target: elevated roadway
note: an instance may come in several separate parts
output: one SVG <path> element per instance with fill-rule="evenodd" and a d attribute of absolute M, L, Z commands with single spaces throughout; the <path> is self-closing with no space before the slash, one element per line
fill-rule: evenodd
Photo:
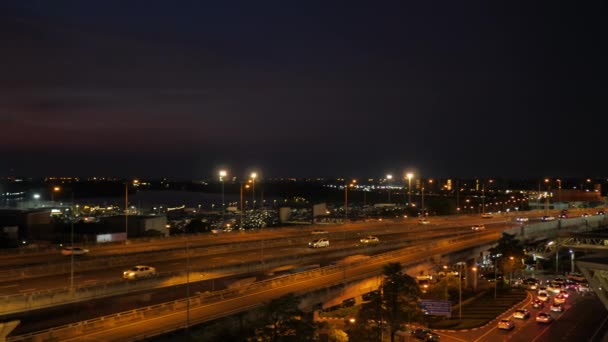
<path fill-rule="evenodd" d="M 132 253 L 133 260 L 143 254 L 147 256 L 162 253 L 184 253 L 181 257 L 153 264 L 160 269 L 168 269 L 185 271 L 188 262 L 190 265 L 190 271 L 215 269 L 229 265 L 243 263 L 243 260 L 254 260 L 259 264 L 272 265 L 271 261 L 282 258 L 286 255 L 293 255 L 295 251 L 303 255 L 319 257 L 320 263 L 328 263 L 339 257 L 362 253 L 372 256 L 380 252 L 391 251 L 389 245 L 394 244 L 396 249 L 399 241 L 406 241 L 412 247 L 428 243 L 429 239 L 434 239 L 455 234 L 473 238 L 494 234 L 494 241 L 500 236 L 500 232 L 514 227 L 521 228 L 513 220 L 513 216 L 497 216 L 491 219 L 481 219 L 477 216 L 464 216 L 460 217 L 431 218 L 431 225 L 418 225 L 415 220 L 405 220 L 401 222 L 374 222 L 330 227 L 324 226 L 332 243 L 329 249 L 321 250 L 312 250 L 305 247 L 307 241 L 314 237 L 310 234 L 311 228 L 284 229 L 254 234 L 224 234 L 212 238 L 208 236 L 199 238 L 188 239 L 188 245 L 192 240 L 193 251 L 197 250 L 197 245 L 201 249 L 214 250 L 224 242 L 238 240 L 241 246 L 226 252 L 211 253 L 205 252 L 205 255 L 185 254 L 185 239 L 178 239 L 171 241 L 160 241 L 155 250 L 145 245 L 114 246 L 99 254 L 94 250 L 95 256 L 104 259 L 103 252 L 110 256 L 126 247 L 136 251 L 141 247 L 145 251 Z M 111 266 L 93 271 L 90 275 L 79 270 L 76 274 L 79 278 L 78 284 L 91 283 L 93 278 L 97 283 L 101 279 L 116 279 L 123 268 Z M 356 247 L 359 237 L 370 234 L 379 236 L 383 244 L 377 247 L 362 249 Z M 43 277 L 27 279 L 27 286 L 31 286 L 39 278 L 41 288 L 46 285 L 48 290 L 58 288 L 53 286 L 52 275 Z M 486 232 L 472 232 L 471 225 L 484 222 L 488 228 Z M 55 274 L 55 286 L 66 283 L 65 273 Z M 3 287 L 0 283 L 0 289 L 10 292 L 15 290 L 22 291 L 23 285 Z M 339 255 L 330 255 L 338 251 L 348 251 Z M 480 245 L 479 241 L 467 247 L 469 248 Z M 152 291 L 158 291 L 157 287 L 152 285 Z M 451 251 L 458 250 L 452 245 Z M 406 244 L 398 248 L 407 248 Z M 87 279 L 87 275 L 96 277 Z M 343 268 L 343 276 L 347 271 Z M 114 252 L 111 248 L 117 248 Z"/>

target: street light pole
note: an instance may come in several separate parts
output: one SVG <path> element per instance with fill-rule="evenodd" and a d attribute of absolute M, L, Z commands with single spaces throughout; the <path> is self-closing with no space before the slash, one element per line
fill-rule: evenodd
<path fill-rule="evenodd" d="M 411 205 L 411 180 L 413 177 L 413 173 L 409 172 L 411 173 L 407 173 L 408 183 L 408 207 L 412 206 Z"/>
<path fill-rule="evenodd" d="M 485 184 L 486 183 L 482 184 L 482 216 L 485 212 Z"/>
<path fill-rule="evenodd" d="M 187 302 L 186 319 L 186 334 L 188 335 L 190 316 L 190 300 L 189 273 L 189 243 L 187 234 L 185 234 L 186 260 L 186 298 Z"/>
<path fill-rule="evenodd" d="M 571 262 L 570 264 L 571 268 L 570 269 L 570 273 L 573 273 L 574 271 L 574 262 L 575 254 L 573 250 L 570 250 L 570 258 Z"/>
<path fill-rule="evenodd" d="M 220 170 L 219 173 L 219 178 L 221 183 L 222 199 L 222 208 L 221 212 L 222 218 L 222 226 L 223 224 L 224 214 L 225 208 L 224 189 L 224 177 L 226 177 L 227 173 L 225 170 Z"/>
<path fill-rule="evenodd" d="M 240 229 L 243 229 L 243 184 L 241 181 L 240 186 Z"/>
<path fill-rule="evenodd" d="M 558 269 L 559 257 L 559 247 L 557 243 L 556 242 L 555 249 L 555 275 L 557 275 L 559 271 Z"/>
<path fill-rule="evenodd" d="M 129 213 L 128 206 L 128 182 L 129 181 L 125 182 L 125 244 L 128 243 L 128 211 Z"/>
<path fill-rule="evenodd" d="M 345 208 L 345 222 L 344 222 L 346 225 L 348 218 L 348 184 L 349 183 L 345 182 L 345 188 L 344 186 L 345 192 L 344 196 L 345 196 L 344 204 Z"/>
<path fill-rule="evenodd" d="M 472 270 L 473 270 L 474 278 L 473 286 L 474 288 L 474 292 L 477 292 L 477 283 L 478 281 L 477 276 L 478 278 L 477 273 L 477 267 L 473 267 Z"/>
<path fill-rule="evenodd" d="M 461 321 L 462 317 L 462 269 L 464 268 L 460 267 L 459 274 L 459 318 Z"/>
<path fill-rule="evenodd" d="M 71 263 L 70 272 L 70 293 L 73 293 L 74 285 L 74 231 L 74 224 L 73 222 L 75 217 L 73 209 L 74 209 L 74 191 L 72 188 L 72 201 L 71 216 L 72 216 L 70 220 L 71 234 L 71 244 L 72 250 L 70 254 L 70 265 Z"/>
<path fill-rule="evenodd" d="M 459 198 L 460 187 L 459 186 L 459 180 L 456 180 L 456 213 L 458 214 L 460 213 Z"/>
<path fill-rule="evenodd" d="M 494 297 L 496 300 L 497 296 L 497 262 L 498 258 L 495 258 L 494 265 Z"/>
<path fill-rule="evenodd" d="M 255 209 L 255 180 L 257 176 L 257 173 L 253 172 L 251 173 L 252 187 L 252 209 Z"/>
<path fill-rule="evenodd" d="M 547 184 L 547 192 L 545 195 L 545 216 L 548 216 L 549 214 L 549 191 L 551 191 L 551 184 L 549 180 L 549 178 L 545 178 L 545 184 Z"/>
<path fill-rule="evenodd" d="M 386 177 L 387 181 L 388 199 L 388 203 L 391 203 L 391 197 L 390 180 L 392 179 L 392 175 L 391 174 L 387 174 Z"/>
<path fill-rule="evenodd" d="M 422 216 L 427 216 L 425 215 L 424 202 L 424 184 L 421 188 L 421 204 Z"/>

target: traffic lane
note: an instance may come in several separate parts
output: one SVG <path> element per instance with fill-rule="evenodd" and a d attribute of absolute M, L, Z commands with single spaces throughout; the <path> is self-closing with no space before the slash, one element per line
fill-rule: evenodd
<path fill-rule="evenodd" d="M 606 310 L 598 299 L 592 295 L 584 296 L 571 292 L 563 313 L 550 312 L 554 320 L 551 324 L 536 323 L 535 318 L 540 311 L 549 312 L 550 301 L 546 305 L 542 310 L 532 308 L 529 301 L 515 308 L 527 308 L 530 312 L 530 318 L 524 320 L 512 318 L 513 310 L 498 317 L 487 325 L 481 328 L 464 331 L 447 332 L 442 334 L 450 337 L 468 341 L 482 342 L 501 341 L 521 342 L 578 341 L 587 341 L 596 331 L 606 317 Z M 497 329 L 497 320 L 511 317 L 515 323 L 515 329 L 508 331 Z M 579 322 L 584 315 L 582 314 L 595 315 L 593 320 L 584 318 L 584 322 Z M 563 340 L 562 336 L 569 336 Z M 530 293 L 535 294 L 536 290 Z M 573 318 L 577 323 L 572 322 Z"/>
<path fill-rule="evenodd" d="M 260 261 L 288 256 L 293 256 L 295 252 L 304 256 L 313 253 L 319 254 L 336 249 L 351 247 L 359 243 L 358 236 L 355 240 L 351 237 L 347 240 L 330 240 L 330 248 L 314 249 L 308 248 L 307 243 L 288 246 L 265 246 L 262 239 L 258 248 L 238 250 L 227 253 L 195 256 L 194 251 L 190 251 L 190 257 L 188 261 L 185 254 L 185 240 L 180 241 L 181 247 L 184 251 L 183 257 L 164 261 L 151 263 L 135 259 L 137 255 L 133 254 L 134 260 L 132 264 L 120 266 L 110 266 L 106 268 L 91 270 L 83 270 L 78 263 L 82 256 L 75 257 L 74 278 L 74 286 L 85 285 L 115 281 L 121 278 L 124 270 L 136 265 L 148 265 L 156 268 L 157 272 L 161 273 L 169 271 L 185 271 L 187 262 L 189 262 L 189 270 L 214 268 L 224 265 L 240 264 L 244 262 Z M 0 295 L 6 296 L 67 287 L 70 283 L 70 273 L 35 278 L 19 279 L 0 283 Z M 451 230 L 428 231 L 416 232 L 408 231 L 392 234 L 388 240 L 402 240 L 416 236 L 417 242 L 427 239 L 433 239 L 453 235 Z M 357 250 L 354 254 L 373 254 L 374 248 Z"/>
<path fill-rule="evenodd" d="M 576 341 L 591 341 L 595 333 L 603 324 L 608 314 L 605 307 L 595 295 L 587 295 L 579 299 L 575 305 L 562 313 L 558 320 L 554 322 L 553 326 L 533 342 Z"/>
<path fill-rule="evenodd" d="M 309 236 L 316 226 L 307 226 L 300 228 L 278 228 L 250 231 L 236 231 L 217 234 L 189 235 L 188 239 L 190 248 L 200 248 L 239 243 L 253 242 L 261 240 L 280 239 L 291 237 L 302 237 Z M 116 243 L 104 245 L 104 244 L 85 246 L 90 251 L 87 255 L 75 256 L 79 258 L 93 260 L 105 257 L 131 255 L 148 252 L 160 252 L 168 250 L 175 250 L 183 248 L 184 242 L 184 237 L 170 237 L 163 240 L 142 241 L 132 240 L 128 244 Z M 11 269 L 40 266 L 59 263 L 68 263 L 70 258 L 61 254 L 61 249 L 58 248 L 46 251 L 19 254 L 15 253 L 0 255 L 0 269 Z M 411 233 L 425 229 L 414 222 L 391 222 L 359 223 L 327 227 L 328 233 L 355 233 L 354 236 L 373 232 L 377 229 L 400 230 L 405 227 Z"/>
<path fill-rule="evenodd" d="M 511 318 L 515 323 L 515 328 L 510 331 L 502 331 L 497 328 L 490 332 L 475 340 L 481 342 L 499 340 L 507 340 L 515 342 L 528 342 L 536 340 L 555 327 L 561 325 L 564 315 L 574 308 L 580 308 L 579 302 L 580 298 L 573 293 L 564 305 L 565 309 L 563 313 L 555 312 L 550 312 L 551 299 L 547 301 L 542 309 L 533 309 L 530 304 L 521 307 L 530 310 L 530 318 L 524 320 L 518 319 L 512 319 L 512 312 L 499 318 Z M 545 312 L 550 314 L 554 320 L 550 323 L 538 323 L 535 319 L 539 312 Z M 535 295 L 537 291 L 530 291 Z"/>

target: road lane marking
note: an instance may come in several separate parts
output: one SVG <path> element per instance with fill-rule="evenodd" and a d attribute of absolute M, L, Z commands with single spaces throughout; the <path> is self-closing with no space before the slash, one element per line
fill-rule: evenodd
<path fill-rule="evenodd" d="M 495 325 L 494 327 L 490 329 L 485 333 L 477 339 L 474 341 L 476 342 L 480 341 L 487 335 L 494 330 L 498 328 Z"/>
<path fill-rule="evenodd" d="M 32 289 L 19 290 L 19 292 L 23 292 L 21 293 L 28 292 L 32 292 L 36 290 L 36 288 L 30 288 Z"/>
<path fill-rule="evenodd" d="M 0 286 L 0 288 L 7 288 L 20 286 L 17 284 L 14 284 L 10 285 Z"/>

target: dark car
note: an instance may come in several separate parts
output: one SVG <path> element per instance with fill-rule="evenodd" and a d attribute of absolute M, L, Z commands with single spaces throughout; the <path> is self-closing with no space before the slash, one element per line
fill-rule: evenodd
<path fill-rule="evenodd" d="M 439 336 L 428 329 L 418 328 L 419 329 L 414 329 L 411 333 L 415 338 L 424 341 L 439 341 Z"/>
<path fill-rule="evenodd" d="M 532 303 L 532 307 L 535 308 L 539 308 L 539 309 L 544 307 L 544 302 L 537 299 L 535 299 Z"/>
<path fill-rule="evenodd" d="M 356 302 L 355 298 L 351 298 L 347 299 L 342 302 L 342 306 L 345 307 L 351 307 L 355 305 L 356 303 Z"/>

